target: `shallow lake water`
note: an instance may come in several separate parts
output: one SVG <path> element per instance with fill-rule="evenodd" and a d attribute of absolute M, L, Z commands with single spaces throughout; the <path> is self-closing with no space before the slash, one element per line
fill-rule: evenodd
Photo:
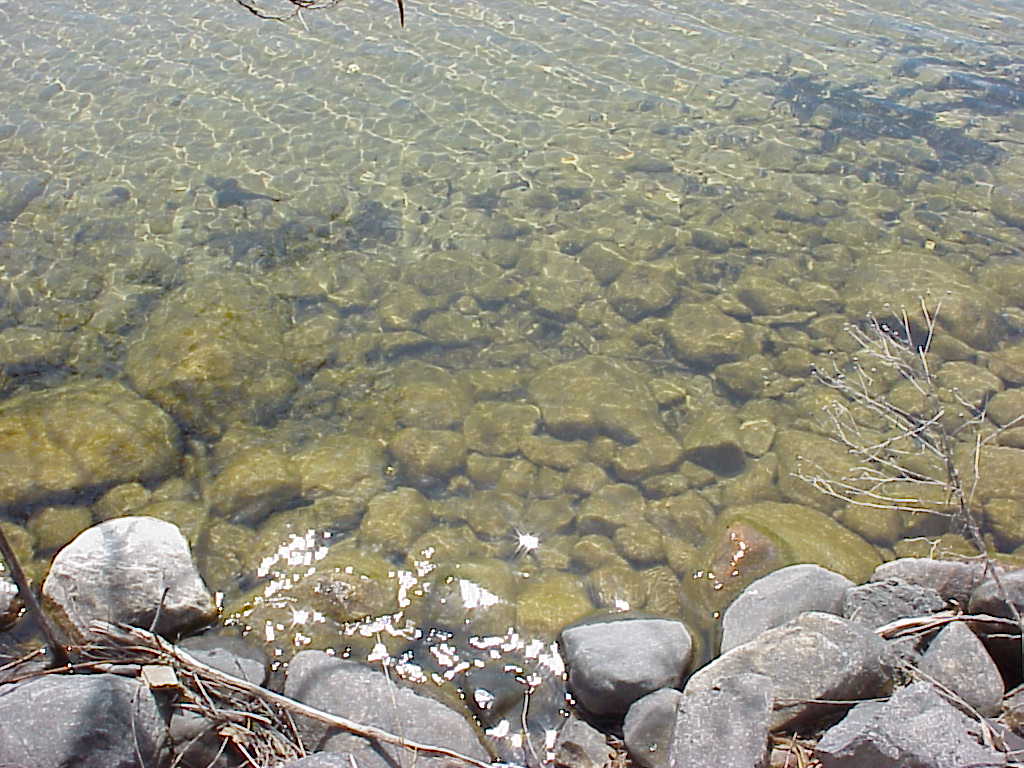
<path fill-rule="evenodd" d="M 85 486 L 11 505 L 3 515 L 26 528 L 39 575 L 64 531 L 124 513 L 160 514 L 186 529 L 210 586 L 222 594 L 227 623 L 284 659 L 303 646 L 392 661 L 400 674 L 441 688 L 483 662 L 554 663 L 550 641 L 560 625 L 603 609 L 680 616 L 709 638 L 728 595 L 765 568 L 811 558 L 861 577 L 877 558 L 967 547 L 955 524 L 855 512 L 796 477 L 837 472 L 832 456 L 811 455 L 836 431 L 826 409 L 837 398 L 812 372 L 850 370 L 861 350 L 846 329 L 871 317 L 912 318 L 912 344 L 920 343 L 921 305 L 936 318 L 933 365 L 937 397 L 990 434 L 1010 421 L 1024 380 L 1024 14 L 1019 2 L 912 1 L 560 2 L 408 2 L 404 29 L 393 5 L 356 0 L 282 24 L 258 19 L 230 1 L 183 0 L 172 7 L 104 0 L 0 2 L 0 393 L 4 401 L 97 378 L 120 380 L 171 413 L 182 432 L 180 469 L 138 484 Z M 994 489 L 976 510 L 992 547 L 1009 553 L 1024 544 L 1024 492 Z M 906 382 L 882 372 L 867 388 L 904 404 Z M 1003 450 L 1024 449 L 1024 435 L 995 436 Z M 210 350 L 199 372 L 186 359 L 197 347 Z M 222 354 L 227 375 L 208 361 Z M 999 396 L 998 417 L 984 411 Z"/>

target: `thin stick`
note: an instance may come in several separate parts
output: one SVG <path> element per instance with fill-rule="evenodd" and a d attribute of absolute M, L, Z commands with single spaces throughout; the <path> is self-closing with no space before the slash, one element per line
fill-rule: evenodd
<path fill-rule="evenodd" d="M 60 641 L 58 632 L 44 612 L 20 564 L 19 560 L 0 526 L 0 552 L 7 563 L 22 598 L 38 619 L 41 630 L 52 655 L 52 660 L 55 666 L 68 666 L 70 662 L 66 646 Z"/>

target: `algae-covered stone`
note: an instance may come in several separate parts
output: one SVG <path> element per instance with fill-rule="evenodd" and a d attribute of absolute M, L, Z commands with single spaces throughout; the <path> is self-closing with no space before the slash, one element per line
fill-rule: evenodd
<path fill-rule="evenodd" d="M 414 541 L 407 551 L 406 562 L 410 568 L 417 569 L 430 563 L 458 562 L 480 554 L 484 548 L 483 544 L 474 534 L 468 525 L 435 525 Z"/>
<path fill-rule="evenodd" d="M 134 482 L 115 486 L 100 497 L 93 506 L 93 513 L 97 521 L 102 521 L 116 517 L 126 516 L 143 507 L 150 502 L 151 492 L 140 483 Z"/>
<path fill-rule="evenodd" d="M 777 434 L 773 448 L 779 462 L 778 479 L 780 491 L 792 502 L 819 509 L 828 510 L 838 509 L 844 502 L 828 495 L 816 488 L 803 477 L 820 477 L 826 480 L 840 481 L 850 476 L 859 461 L 836 441 L 813 433 L 796 430 L 782 430 Z"/>
<path fill-rule="evenodd" d="M 928 308 L 929 316 L 937 319 L 938 326 L 959 340 L 977 349 L 990 349 L 998 337 L 1000 305 L 992 295 L 978 286 L 969 274 L 931 253 L 919 250 L 882 250 L 867 254 L 852 274 L 846 286 L 847 311 L 857 318 L 872 316 L 882 319 L 905 310 L 915 334 L 923 339 L 927 331 L 927 321 L 921 310 L 922 300 Z"/>
<path fill-rule="evenodd" d="M 999 378 L 988 370 L 967 362 L 959 361 L 951 361 L 943 364 L 935 374 L 935 382 L 941 389 L 945 390 L 943 399 L 955 403 L 967 403 L 974 407 L 978 407 L 984 404 L 994 395 L 1003 389 L 1003 385 Z"/>
<path fill-rule="evenodd" d="M 661 532 L 654 526 L 646 522 L 623 525 L 615 531 L 613 539 L 620 554 L 632 563 L 640 565 L 647 565 L 664 560 L 664 551 Z"/>
<path fill-rule="evenodd" d="M 704 498 L 695 492 L 688 492 L 652 501 L 647 505 L 646 520 L 655 526 L 667 538 L 672 537 L 692 542 L 702 543 L 715 517 L 715 511 Z"/>
<path fill-rule="evenodd" d="M 393 614 L 400 610 L 398 570 L 382 557 L 357 549 L 346 543 L 339 544 L 322 553 L 320 543 L 296 536 L 290 542 L 272 543 L 260 571 L 271 578 L 228 606 L 225 612 L 226 624 L 241 626 L 280 651 L 300 649 L 310 642 L 310 636 L 321 634 L 325 626 L 332 638 L 323 636 L 322 641 L 327 644 L 338 643 L 337 628 L 331 629 L 324 621 L 344 624 Z"/>
<path fill-rule="evenodd" d="M 535 464 L 563 470 L 570 470 L 577 466 L 585 460 L 587 453 L 587 444 L 583 441 L 565 441 L 546 435 L 537 435 L 531 434 L 520 441 L 520 449 L 526 458 Z"/>
<path fill-rule="evenodd" d="M 537 274 L 528 279 L 528 299 L 538 313 L 567 322 L 576 318 L 578 308 L 586 302 L 599 296 L 599 287 L 592 273 L 575 259 L 557 251 L 545 254 L 544 263 Z"/>
<path fill-rule="evenodd" d="M 715 377 L 732 393 L 740 398 L 748 399 L 762 395 L 771 382 L 777 378 L 772 362 L 767 356 L 756 354 L 745 359 L 719 365 L 715 369 Z"/>
<path fill-rule="evenodd" d="M 682 449 L 675 437 L 666 432 L 659 432 L 651 435 L 632 445 L 623 446 L 619 448 L 612 462 L 612 468 L 619 479 L 626 481 L 635 481 L 672 470 L 679 462 L 682 455 Z"/>
<path fill-rule="evenodd" d="M 647 592 L 644 604 L 645 611 L 658 616 L 675 617 L 680 616 L 682 612 L 682 601 L 681 586 L 672 568 L 663 565 L 643 570 L 640 574 Z"/>
<path fill-rule="evenodd" d="M 214 520 L 204 529 L 202 541 L 201 558 L 203 576 L 216 588 L 222 590 L 233 590 L 242 578 L 250 574 L 258 565 L 254 556 L 260 549 L 260 537 L 248 526 L 231 523 L 225 520 Z"/>
<path fill-rule="evenodd" d="M 989 402 L 985 413 L 1000 427 L 1004 427 L 1017 419 L 1021 419 L 1020 423 L 1024 424 L 1024 388 L 1016 388 L 997 393 Z"/>
<path fill-rule="evenodd" d="M 1007 548 L 1013 549 L 1024 544 L 1024 500 L 1018 499 L 1008 499 L 992 498 L 984 506 L 985 520 L 990 528 Z"/>
<path fill-rule="evenodd" d="M 572 562 L 586 571 L 592 570 L 607 565 L 618 565 L 629 568 L 628 563 L 619 554 L 613 541 L 605 536 L 594 534 L 588 534 L 577 539 L 572 545 L 570 552 Z"/>
<path fill-rule="evenodd" d="M 159 480 L 177 470 L 181 453 L 179 432 L 171 418 L 158 408 L 118 383 L 110 381 L 90 381 L 53 389 L 14 396 L 0 406 L 0 497 L 0 507 L 32 503 L 89 489 L 136 481 L 147 482 Z"/>
<path fill-rule="evenodd" d="M 442 566 L 431 573 L 429 595 L 423 606 L 423 623 L 480 636 L 503 636 L 516 622 L 515 602 L 517 589 L 515 576 L 506 562 L 492 560 L 471 560 Z"/>
<path fill-rule="evenodd" d="M 515 495 L 494 490 L 485 490 L 472 494 L 464 503 L 463 515 L 470 527 L 478 537 L 488 541 L 511 536 L 523 513 L 523 501 Z"/>
<path fill-rule="evenodd" d="M 303 448 L 293 459 L 301 477 L 303 498 L 312 499 L 324 496 L 339 496 L 356 500 L 364 504 L 371 498 L 384 489 L 386 484 L 385 472 L 387 463 L 383 445 L 377 440 L 345 435 L 334 435 L 318 440 Z"/>
<path fill-rule="evenodd" d="M 535 431 L 541 415 L 540 410 L 534 405 L 522 403 L 483 402 L 478 404 L 471 409 L 465 420 L 463 431 L 468 448 L 488 455 L 509 456 L 519 451 L 521 443 Z"/>
<path fill-rule="evenodd" d="M 231 458 L 218 475 L 210 487 L 209 498 L 212 509 L 217 514 L 235 521 L 252 525 L 260 522 L 272 511 L 285 505 L 300 494 L 302 486 L 302 477 L 289 457 L 271 447 L 256 447 L 242 451 Z"/>
<path fill-rule="evenodd" d="M 853 532 L 821 512 L 796 504 L 780 504 L 771 502 L 762 503 L 731 509 L 719 516 L 715 526 L 721 531 L 734 522 L 745 523 L 761 530 L 778 548 L 778 556 L 786 561 L 777 564 L 773 569 L 800 562 L 816 563 L 839 573 L 858 584 L 867 580 L 872 571 L 882 561 L 877 550 Z M 714 535 L 709 538 L 711 546 L 716 547 Z"/>
<path fill-rule="evenodd" d="M 1007 345 L 993 353 L 989 360 L 989 369 L 1009 385 L 1024 385 L 1024 342 L 1018 342 Z"/>
<path fill-rule="evenodd" d="M 608 290 L 608 298 L 613 307 L 622 315 L 633 322 L 667 308 L 675 299 L 678 293 L 678 278 L 672 271 L 642 262 L 629 266 L 617 277 Z"/>
<path fill-rule="evenodd" d="M 1024 227 L 1024 192 L 1016 185 L 1007 185 L 993 187 L 991 195 L 991 212 L 999 219 L 1007 224 L 1018 227 Z"/>
<path fill-rule="evenodd" d="M 630 568 L 619 565 L 606 565 L 587 573 L 586 582 L 597 608 L 604 608 L 618 611 L 637 610 L 645 606 L 647 595 L 647 586 L 640 574 Z"/>
<path fill-rule="evenodd" d="M 798 309 L 805 309 L 806 305 L 797 291 L 774 279 L 761 268 L 748 267 L 737 283 L 735 288 L 738 298 L 756 315 L 780 315 Z"/>
<path fill-rule="evenodd" d="M 464 467 L 466 460 L 466 447 L 464 438 L 461 434 L 445 430 L 431 430 L 416 428 L 407 428 L 398 432 L 390 442 L 389 447 L 396 460 L 399 470 L 404 478 L 413 485 L 425 487 L 441 484 Z"/>
<path fill-rule="evenodd" d="M 43 508 L 34 514 L 25 527 L 34 535 L 36 547 L 40 554 L 49 554 L 63 546 L 92 525 L 91 511 L 87 507 L 69 506 L 54 506 Z"/>
<path fill-rule="evenodd" d="M 577 528 L 582 533 L 597 533 L 611 536 L 617 528 L 624 525 L 642 522 L 644 518 L 645 504 L 642 494 L 635 486 L 624 484 L 609 484 L 600 489 L 581 504 L 577 517 Z"/>
<path fill-rule="evenodd" d="M 282 406 L 297 386 L 296 367 L 283 341 L 289 325 L 287 306 L 264 289 L 235 273 L 229 273 L 193 282 L 168 295 L 153 312 L 140 338 L 130 346 L 124 368 L 136 389 L 165 408 L 193 430 L 209 438 L 219 435 L 227 425 L 237 422 L 257 423 Z"/>
<path fill-rule="evenodd" d="M 545 425 L 552 434 L 568 440 L 602 434 L 624 443 L 633 443 L 647 436 L 666 432 L 655 403 L 643 379 L 621 362 L 598 356 L 587 356 L 575 361 L 548 367 L 529 383 L 529 396 L 541 409 Z"/>
<path fill-rule="evenodd" d="M 449 429 L 460 423 L 471 405 L 470 393 L 455 376 L 437 367 L 416 363 L 403 366 L 396 376 L 400 382 L 397 391 L 396 417 L 402 426 L 435 429 Z"/>
<path fill-rule="evenodd" d="M 721 475 L 729 476 L 741 473 L 745 466 L 745 459 L 743 450 L 739 443 L 740 422 L 732 408 L 720 407 L 710 407 L 701 411 L 693 422 L 687 427 L 682 446 L 686 458 Z"/>
<path fill-rule="evenodd" d="M 561 629 L 593 612 L 594 607 L 578 577 L 559 571 L 544 571 L 531 578 L 522 589 L 517 600 L 517 621 L 522 631 L 534 633 L 539 636 L 553 639 Z"/>
<path fill-rule="evenodd" d="M 1010 499 L 1024 501 L 1024 450 L 1010 447 L 994 446 L 982 446 L 976 452 L 974 444 L 958 446 L 956 461 L 964 487 L 973 490 L 973 498 L 985 503 L 992 499 Z"/>
<path fill-rule="evenodd" d="M 164 499 L 162 500 L 153 500 L 133 511 L 130 514 L 154 518 L 172 523 L 179 528 L 191 547 L 195 548 L 206 529 L 206 524 L 209 518 L 208 508 L 202 503 L 185 499 Z M 116 515 L 120 517 L 125 515 Z"/>
<path fill-rule="evenodd" d="M 387 553 L 405 553 L 416 538 L 426 531 L 431 521 L 431 514 L 429 502 L 419 491 L 411 488 L 399 488 L 393 491 L 379 495 L 369 502 L 366 514 L 359 527 L 360 540 Z"/>
<path fill-rule="evenodd" d="M 681 303 L 674 310 L 667 321 L 666 330 L 676 356 L 682 361 L 700 367 L 710 367 L 733 361 L 757 351 L 748 336 L 747 330 L 743 324 L 709 304 Z"/>

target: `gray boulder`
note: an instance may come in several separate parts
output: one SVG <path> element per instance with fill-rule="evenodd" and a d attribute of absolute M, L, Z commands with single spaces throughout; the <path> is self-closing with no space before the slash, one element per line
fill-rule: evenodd
<path fill-rule="evenodd" d="M 741 674 L 721 679 L 715 685 L 693 692 L 684 692 L 677 711 L 677 718 L 669 754 L 669 767 L 674 768 L 761 768 L 767 765 L 769 754 L 769 725 L 771 720 L 773 683 L 768 677 L 756 674 Z"/>
<path fill-rule="evenodd" d="M 43 586 L 43 597 L 53 614 L 73 637 L 82 640 L 87 637 L 89 624 L 95 620 L 125 623 L 148 629 L 158 617 L 154 631 L 167 635 L 179 633 L 213 620 L 218 615 L 215 603 L 193 563 L 187 541 L 175 525 L 154 518 L 129 516 L 106 521 L 83 532 L 56 555 Z"/>
<path fill-rule="evenodd" d="M 992 615 L 1004 618 L 1013 619 L 1013 612 L 1007 602 L 1007 597 L 1018 612 L 1024 613 L 1024 569 L 1015 571 L 1001 573 L 999 582 L 990 577 L 977 586 L 971 595 L 968 606 L 968 612 Z M 1006 593 L 1004 598 L 1002 590 Z"/>
<path fill-rule="evenodd" d="M 678 709 L 684 696 L 680 691 L 670 688 L 663 688 L 638 699 L 629 709 L 623 723 L 623 740 L 633 761 L 644 768 L 669 768 L 669 748 L 674 739 Z"/>
<path fill-rule="evenodd" d="M 936 682 L 953 692 L 984 716 L 994 716 L 999 712 L 1005 689 L 1001 674 L 985 647 L 972 630 L 964 622 L 951 622 L 939 633 L 919 662 L 918 668 Z"/>
<path fill-rule="evenodd" d="M 876 581 L 857 586 L 848 590 L 843 601 L 843 615 L 850 620 L 874 629 L 901 618 L 924 616 L 942 611 L 947 605 L 935 589 L 928 587 L 907 583 L 893 577 L 884 581 Z"/>
<path fill-rule="evenodd" d="M 967 766 L 1006 766 L 1006 755 L 977 741 L 977 725 L 945 700 L 928 683 L 916 683 L 897 690 L 887 702 L 865 702 L 854 707 L 844 720 L 827 731 L 819 741 L 815 753 L 824 768 L 963 768 Z"/>
<path fill-rule="evenodd" d="M 904 582 L 934 589 L 943 599 L 958 602 L 961 606 L 966 606 L 972 592 L 983 578 L 985 565 L 980 561 L 962 562 L 958 561 L 908 557 L 886 562 L 878 566 L 869 581 L 884 581 L 895 577 Z"/>
<path fill-rule="evenodd" d="M 339 659 L 320 651 L 302 651 L 290 661 L 284 694 L 315 707 L 347 718 L 361 724 L 374 726 L 413 741 L 448 748 L 481 760 L 489 759 L 467 719 L 439 702 L 421 695 L 410 689 L 397 686 L 384 675 L 356 662 Z M 300 727 L 304 743 L 325 752 L 349 753 L 360 768 L 390 768 L 415 761 L 418 768 L 444 768 L 451 762 L 447 759 L 412 753 L 392 745 L 373 742 L 353 734 L 307 720 Z"/>
<path fill-rule="evenodd" d="M 781 626 L 763 632 L 755 639 L 729 651 L 695 673 L 684 688 L 684 695 L 692 695 L 716 687 L 725 679 L 749 672 L 765 675 L 773 681 L 776 710 L 771 717 L 771 730 L 785 727 L 796 728 L 840 715 L 843 711 L 827 701 L 846 701 L 875 697 L 886 693 L 891 683 L 890 656 L 885 642 L 866 627 L 830 614 L 810 611 Z"/>
<path fill-rule="evenodd" d="M 352 768 L 351 756 L 346 753 L 316 753 L 299 759 L 289 761 L 281 765 L 281 768 Z"/>
<path fill-rule="evenodd" d="M 799 564 L 780 569 L 750 584 L 732 603 L 723 615 L 721 649 L 723 653 L 753 639 L 763 631 L 781 625 L 805 612 L 812 611 L 841 615 L 844 594 L 854 583 L 844 576 L 813 564 Z"/>
<path fill-rule="evenodd" d="M 0 764 L 25 768 L 159 768 L 170 765 L 165 716 L 150 691 L 136 680 L 112 674 L 43 676 L 0 688 Z"/>
<path fill-rule="evenodd" d="M 569 673 L 569 687 L 580 705 L 588 712 L 600 718 L 622 718 L 635 700 L 660 688 L 678 685 L 691 660 L 692 640 L 686 626 L 677 620 L 614 617 L 607 620 L 590 621 L 567 628 L 561 633 L 560 643 Z"/>

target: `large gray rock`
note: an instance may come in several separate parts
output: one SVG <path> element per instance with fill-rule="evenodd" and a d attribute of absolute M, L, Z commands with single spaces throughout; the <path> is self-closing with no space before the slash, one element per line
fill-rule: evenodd
<path fill-rule="evenodd" d="M 1020 613 L 1024 613 L 1024 569 L 1015 571 L 1001 573 L 998 582 L 992 578 L 987 579 L 977 586 L 971 595 L 968 606 L 968 612 L 992 615 L 1009 619 L 1014 619 L 1013 612 L 1007 601 Z"/>
<path fill-rule="evenodd" d="M 170 764 L 170 754 L 166 736 L 166 720 L 151 692 L 136 680 L 111 674 L 43 676 L 0 688 L 0 765 L 22 768 L 159 768 Z"/>
<path fill-rule="evenodd" d="M 962 606 L 966 606 L 971 593 L 980 582 L 984 574 L 985 564 L 980 561 L 961 562 L 957 561 L 907 557 L 883 563 L 877 567 L 871 577 L 870 581 L 883 581 L 893 578 L 900 579 L 905 582 L 934 589 L 943 599 L 956 601 Z"/>
<path fill-rule="evenodd" d="M 753 639 L 763 631 L 781 625 L 810 610 L 840 615 L 845 591 L 853 586 L 853 582 L 844 576 L 814 564 L 799 564 L 780 569 L 750 584 L 732 603 L 723 615 L 721 649 L 723 653 Z"/>
<path fill-rule="evenodd" d="M 218 615 L 215 603 L 193 563 L 187 542 L 175 525 L 150 517 L 124 517 L 107 521 L 84 531 L 56 555 L 43 586 L 44 599 L 62 625 L 78 640 L 87 638 L 89 623 L 95 620 L 125 623 L 148 629 L 159 613 L 155 631 L 161 634 L 179 633 L 212 620 Z"/>
<path fill-rule="evenodd" d="M 282 406 L 297 386 L 296 367 L 283 340 L 290 323 L 287 306 L 263 288 L 238 275 L 230 274 L 192 283 L 168 295 L 153 312 L 140 338 L 130 346 L 124 368 L 136 389 L 165 408 L 192 429 L 208 437 L 218 437 L 227 425 L 237 422 L 256 423 Z"/>
<path fill-rule="evenodd" d="M 644 768 L 669 768 L 669 748 L 675 736 L 677 713 L 683 697 L 681 692 L 672 688 L 662 688 L 641 698 L 634 702 L 627 713 L 623 723 L 623 740 L 633 761 Z"/>
<path fill-rule="evenodd" d="M 771 719 L 772 730 L 784 727 L 796 728 L 842 714 L 835 705 L 822 702 L 840 700 L 847 701 L 875 697 L 886 693 L 891 685 L 889 652 L 884 641 L 867 628 L 834 615 L 810 611 L 783 625 L 763 632 L 755 639 L 724 654 L 692 675 L 683 691 L 689 695 L 713 688 L 723 680 L 747 672 L 765 675 L 773 681 L 776 709 Z"/>
<path fill-rule="evenodd" d="M 676 686 L 691 661 L 692 639 L 682 622 L 664 619 L 613 618 L 585 623 L 567 628 L 561 633 L 560 642 L 569 673 L 569 687 L 580 705 L 593 715 L 603 718 L 622 718 L 635 700 L 660 688 Z"/>
<path fill-rule="evenodd" d="M 684 692 L 677 711 L 677 718 L 669 755 L 669 768 L 762 768 L 767 765 L 769 753 L 768 740 L 772 708 L 773 681 L 761 674 L 741 674 L 719 680 L 716 685 L 694 692 Z"/>
<path fill-rule="evenodd" d="M 963 768 L 967 766 L 1000 766 L 1006 764 L 1006 755 L 979 743 L 973 734 L 977 732 L 976 724 L 948 703 L 928 683 L 916 683 L 896 691 L 887 702 L 865 702 L 854 707 L 844 720 L 827 731 L 819 741 L 815 753 L 824 768 Z"/>
<path fill-rule="evenodd" d="M 985 647 L 972 630 L 964 622 L 952 622 L 937 635 L 918 664 L 918 668 L 933 680 L 959 696 L 968 704 L 984 716 L 995 716 L 999 711 L 1005 690 L 1002 676 Z"/>
<path fill-rule="evenodd" d="M 843 614 L 846 618 L 873 629 L 902 618 L 924 616 L 942 611 L 946 606 L 945 602 L 934 589 L 891 578 L 884 581 L 869 582 L 849 589 L 845 596 L 843 604 Z"/>
<path fill-rule="evenodd" d="M 469 722 L 460 715 L 437 701 L 395 684 L 382 674 L 356 662 L 339 659 L 320 651 L 302 651 L 290 662 L 284 690 L 286 695 L 315 707 L 350 719 L 361 724 L 375 726 L 412 741 L 449 748 L 481 760 L 489 759 Z M 313 745 L 325 752 L 349 753 L 360 768 L 390 768 L 415 762 L 418 768 L 446 768 L 451 762 L 442 758 L 413 753 L 395 746 L 375 743 L 353 734 L 307 720 L 300 726 L 304 743 Z"/>
<path fill-rule="evenodd" d="M 120 384 L 112 381 L 90 381 L 57 388 L 14 396 L 0 406 L 0 508 L 32 503 L 92 488 L 100 488 L 126 482 L 159 480 L 176 471 L 180 456 L 180 435 L 172 419 L 157 407 Z"/>

